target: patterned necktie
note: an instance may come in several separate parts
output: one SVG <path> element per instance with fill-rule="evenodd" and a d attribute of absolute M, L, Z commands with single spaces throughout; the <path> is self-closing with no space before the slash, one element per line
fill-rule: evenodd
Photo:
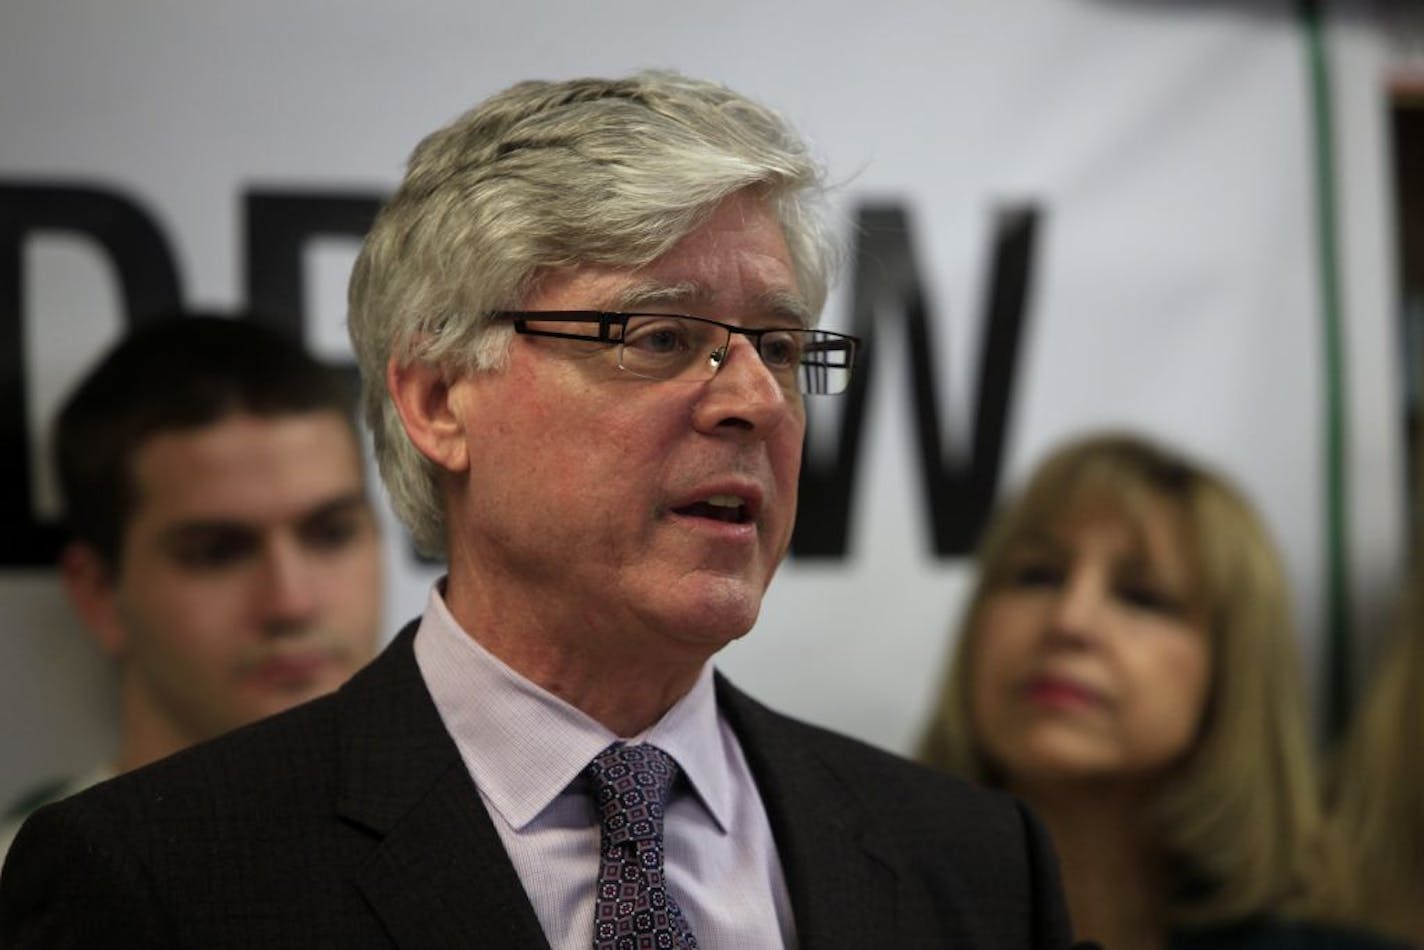
<path fill-rule="evenodd" d="M 656 948 L 671 950 L 696 950 L 697 942 L 666 884 L 663 848 L 664 804 L 679 770 L 675 761 L 656 746 L 617 744 L 608 747 L 591 762 L 586 771 L 593 791 L 595 810 L 601 822 L 600 869 L 597 885 L 593 944 L 594 950 L 638 950 Z"/>

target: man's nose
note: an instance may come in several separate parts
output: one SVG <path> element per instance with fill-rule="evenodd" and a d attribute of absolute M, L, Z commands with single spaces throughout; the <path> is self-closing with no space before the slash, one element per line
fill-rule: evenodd
<path fill-rule="evenodd" d="M 257 608 L 265 629 L 275 635 L 303 628 L 313 619 L 317 610 L 318 600 L 310 559 L 295 539 L 282 538 L 269 542 L 264 553 L 261 582 L 256 590 Z"/>
<path fill-rule="evenodd" d="M 732 334 L 727 350 L 715 374 L 708 382 L 694 412 L 694 424 L 699 430 L 712 434 L 742 434 L 763 439 L 794 414 L 800 398 L 796 392 L 785 389 L 762 359 L 755 344 L 742 334 Z"/>

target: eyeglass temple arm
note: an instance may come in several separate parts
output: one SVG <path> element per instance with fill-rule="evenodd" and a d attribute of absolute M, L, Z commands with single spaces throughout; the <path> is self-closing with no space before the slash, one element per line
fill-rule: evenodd
<path fill-rule="evenodd" d="M 621 331 L 626 329 L 626 315 L 621 313 L 592 311 L 554 311 L 546 312 L 496 311 L 491 315 L 496 318 L 506 319 L 513 323 L 519 331 L 545 337 L 586 341 L 596 340 L 600 342 L 617 343 L 622 341 L 622 332 L 616 337 L 611 331 L 615 326 Z M 550 323 L 598 323 L 598 337 L 591 337 L 586 334 L 568 333 L 551 330 L 529 330 L 527 324 L 534 320 Z"/>

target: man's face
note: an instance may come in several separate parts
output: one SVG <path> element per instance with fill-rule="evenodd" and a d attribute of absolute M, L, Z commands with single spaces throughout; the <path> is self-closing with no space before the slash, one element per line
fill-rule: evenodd
<path fill-rule="evenodd" d="M 348 425 L 336 411 L 319 411 L 264 418 L 236 414 L 207 427 L 158 433 L 140 446 L 131 463 L 136 506 L 124 532 L 118 573 L 111 581 L 113 629 L 105 638 L 119 659 L 124 697 L 144 717 L 188 741 L 200 741 L 334 689 L 373 654 L 380 615 L 381 565 L 377 526 L 366 498 L 358 446 Z"/>
<path fill-rule="evenodd" d="M 451 384 L 451 404 L 462 419 L 470 469 L 456 492 L 452 522 L 450 595 L 457 617 L 477 627 L 531 627 L 567 647 L 570 639 L 605 656 L 621 648 L 703 657 L 749 629 L 792 533 L 804 422 L 801 397 L 780 387 L 745 336 L 734 335 L 727 357 L 715 377 L 693 381 L 653 381 L 619 370 L 614 348 L 531 336 L 515 336 L 505 370 L 472 374 Z M 777 220 L 765 204 L 746 193 L 726 200 L 709 220 L 661 258 L 641 269 L 587 266 L 548 273 L 523 303 L 524 310 L 597 309 L 693 314 L 745 327 L 800 325 L 799 295 L 787 246 Z"/>

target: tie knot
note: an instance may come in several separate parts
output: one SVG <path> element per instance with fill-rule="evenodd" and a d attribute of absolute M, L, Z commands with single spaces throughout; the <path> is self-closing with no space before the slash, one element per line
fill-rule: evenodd
<path fill-rule="evenodd" d="M 605 839 L 610 844 L 661 838 L 665 801 L 679 770 L 675 761 L 663 750 L 649 744 L 629 745 L 618 743 L 607 748 L 592 760 L 586 771 L 592 786 L 595 808 L 601 822 Z"/>

